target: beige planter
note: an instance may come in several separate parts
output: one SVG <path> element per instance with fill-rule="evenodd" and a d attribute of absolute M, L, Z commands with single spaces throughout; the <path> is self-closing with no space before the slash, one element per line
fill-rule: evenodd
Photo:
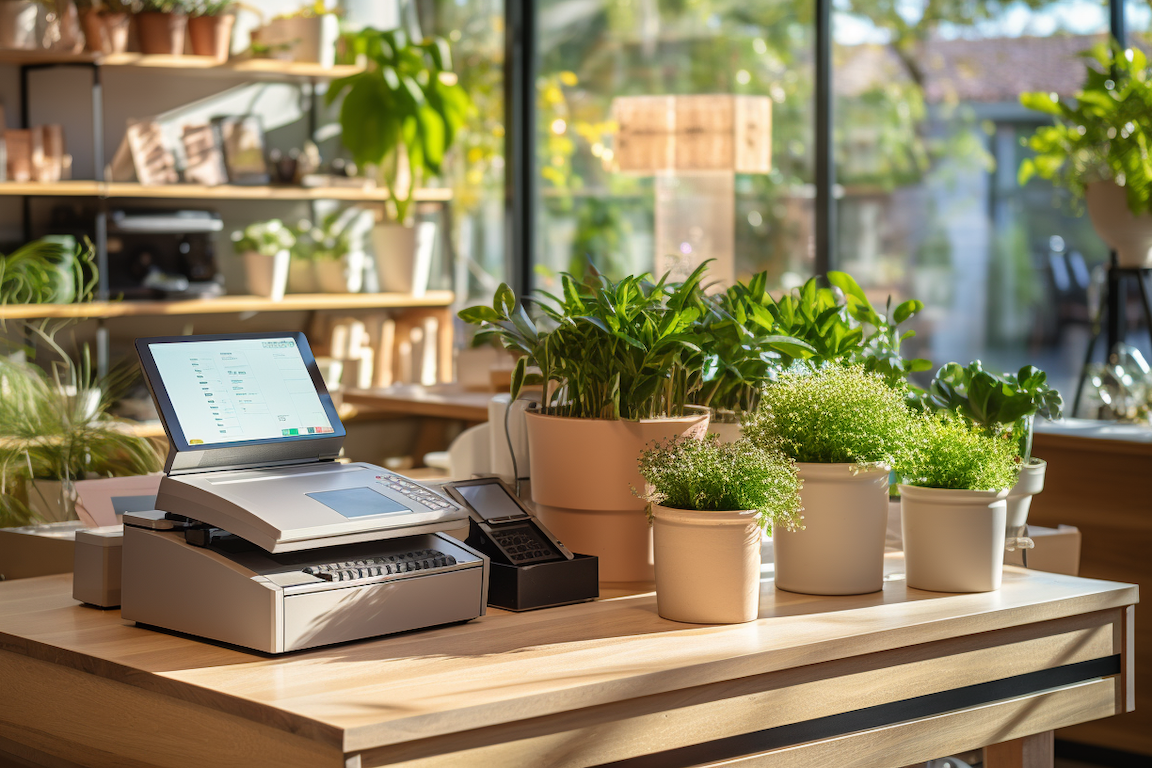
<path fill-rule="evenodd" d="M 721 422 L 710 420 L 708 428 L 709 433 L 719 435 L 721 443 L 729 443 L 736 442 L 742 435 L 742 425 L 738 422 Z"/>
<path fill-rule="evenodd" d="M 244 253 L 244 259 L 248 290 L 250 294 L 278 301 L 283 298 L 287 284 L 291 259 L 289 251 L 283 250 L 272 257 L 254 252 Z"/>
<path fill-rule="evenodd" d="M 401 293 L 422 296 L 426 291 L 430 277 L 432 257 L 435 245 L 436 227 L 435 222 L 420 222 L 411 228 L 393 224 L 376 224 L 371 234 L 374 259 L 380 291 Z"/>
<path fill-rule="evenodd" d="M 1021 467 L 1018 482 L 1009 492 L 1006 501 L 1006 527 L 1010 530 L 1017 530 L 1022 528 L 1026 525 L 1032 497 L 1043 490 L 1046 467 L 1046 462 L 1042 460 L 1033 458 L 1030 464 Z"/>
<path fill-rule="evenodd" d="M 297 293 L 310 294 L 319 293 L 319 288 L 312 260 L 293 258 L 290 263 L 287 284 L 288 293 Z"/>
<path fill-rule="evenodd" d="M 171 13 L 143 12 L 135 15 L 141 52 L 147 55 L 183 55 L 184 45 L 187 26 L 187 18 L 184 14 Z"/>
<path fill-rule="evenodd" d="M 194 55 L 209 56 L 220 62 L 227 61 L 230 55 L 231 43 L 235 17 L 229 14 L 214 16 L 193 16 L 188 19 L 187 30 L 190 47 Z"/>
<path fill-rule="evenodd" d="M 40 47 L 36 32 L 39 12 L 38 4 L 32 0 L 0 0 L 0 49 L 35 49 Z"/>
<path fill-rule="evenodd" d="M 108 54 L 123 53 L 127 51 L 132 18 L 126 13 L 118 14 L 100 14 L 98 18 L 99 27 L 95 41 L 89 40 L 89 49 Z M 86 36 L 89 28 L 85 27 Z"/>
<path fill-rule="evenodd" d="M 910 588 L 941 592 L 984 592 L 999 589 L 1002 577 L 1005 537 L 1006 499 L 1009 491 L 975 491 L 929 488 L 901 485 L 901 519 L 905 558 L 907 583 Z"/>
<path fill-rule="evenodd" d="M 883 557 L 888 511 L 888 469 L 881 467 L 858 468 L 855 464 L 797 463 L 798 475 L 803 484 L 801 494 L 804 530 L 788 531 L 781 528 L 773 532 L 776 588 L 791 592 L 822 595 L 850 595 L 880 591 L 883 586 Z"/>
<path fill-rule="evenodd" d="M 528 436 L 532 499 L 542 521 L 571 551 L 598 556 L 600 580 L 611 582 L 638 582 L 654 580 L 651 528 L 644 513 L 646 503 L 632 492 L 642 490 L 645 484 L 637 469 L 637 458 L 648 444 L 680 435 L 702 438 L 707 428 L 708 414 L 702 410 L 701 414 L 678 418 L 631 421 L 565 418 L 528 412 L 525 416 Z"/>
<path fill-rule="evenodd" d="M 1139 268 L 1152 267 L 1152 214 L 1133 215 L 1128 206 L 1125 190 L 1112 181 L 1090 183 L 1086 190 L 1086 203 L 1090 219 L 1097 233 L 1105 243 L 1117 253 L 1118 266 Z"/>
<path fill-rule="evenodd" d="M 334 14 L 326 14 L 318 17 L 298 17 L 274 19 L 265 26 L 253 31 L 253 38 L 265 45 L 273 47 L 288 46 L 286 57 L 292 61 L 318 63 L 326 67 L 334 66 L 336 41 L 339 35 L 339 20 Z"/>
<path fill-rule="evenodd" d="M 44 522 L 58 522 L 77 519 L 77 515 L 75 511 L 75 494 L 74 485 L 70 485 L 70 491 L 65 491 L 63 481 L 55 480 L 36 479 L 31 482 L 27 490 L 29 508 Z"/>
<path fill-rule="evenodd" d="M 761 530 L 754 511 L 706 512 L 674 509 L 656 505 L 653 509 L 655 573 L 658 612 L 661 617 L 675 621 L 706 624 L 730 624 L 756 620 L 759 608 L 761 553 Z"/>
<path fill-rule="evenodd" d="M 347 272 L 347 264 L 344 259 L 332 260 L 326 259 L 313 262 L 313 268 L 316 278 L 316 282 L 320 292 L 340 294 L 351 292 Z"/>

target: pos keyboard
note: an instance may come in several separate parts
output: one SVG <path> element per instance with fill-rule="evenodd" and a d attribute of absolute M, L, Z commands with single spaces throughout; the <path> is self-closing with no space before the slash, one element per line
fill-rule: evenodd
<path fill-rule="evenodd" d="M 303 572 L 326 581 L 342 582 L 397 575 L 418 571 L 424 572 L 456 565 L 456 558 L 434 549 L 423 549 L 397 555 L 391 555 L 309 566 L 303 569 Z"/>

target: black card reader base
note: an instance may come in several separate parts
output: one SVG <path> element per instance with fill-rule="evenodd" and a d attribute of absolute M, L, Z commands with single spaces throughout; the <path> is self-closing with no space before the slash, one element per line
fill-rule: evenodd
<path fill-rule="evenodd" d="M 598 573 L 598 560 L 595 556 L 574 554 L 574 558 L 516 566 L 502 564 L 492 560 L 490 566 L 488 600 L 490 606 L 518 612 L 583 602 L 595 599 L 599 596 Z"/>

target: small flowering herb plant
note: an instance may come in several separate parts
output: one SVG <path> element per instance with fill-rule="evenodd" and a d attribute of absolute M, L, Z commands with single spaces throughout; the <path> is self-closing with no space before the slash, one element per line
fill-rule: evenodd
<path fill-rule="evenodd" d="M 905 485 L 955 490 L 996 491 L 1013 487 L 1017 483 L 1019 468 L 1016 444 L 1009 434 L 992 435 L 966 418 L 947 412 L 923 416 L 914 427 L 915 438 L 907 442 L 895 469 Z"/>
<path fill-rule="evenodd" d="M 761 448 L 778 450 L 795 461 L 809 463 L 892 464 L 900 447 L 912 437 L 914 416 L 905 404 L 904 393 L 888 384 L 880 373 L 867 373 L 862 366 L 831 364 L 811 372 L 796 370 L 780 376 L 779 380 L 766 386 L 761 397 L 760 408 L 744 422 L 743 434 Z"/>
<path fill-rule="evenodd" d="M 756 510 L 761 527 L 768 529 L 778 525 L 792 531 L 801 527 L 800 483 L 793 461 L 777 451 L 763 449 L 744 439 L 722 444 L 717 435 L 710 434 L 703 440 L 681 437 L 657 443 L 641 454 L 638 462 L 640 473 L 649 484 L 644 497 L 650 503 L 672 508 L 707 512 Z"/>

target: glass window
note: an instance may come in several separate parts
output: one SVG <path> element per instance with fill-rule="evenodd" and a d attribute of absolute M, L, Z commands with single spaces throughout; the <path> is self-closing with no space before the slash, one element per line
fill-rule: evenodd
<path fill-rule="evenodd" d="M 1070 400 L 1089 336 L 1088 294 L 1109 254 L 1086 218 L 1077 215 L 1064 191 L 1041 179 L 1019 186 L 1016 172 L 1027 151 L 1022 142 L 1045 118 L 1020 106 L 1019 93 L 1040 90 L 1070 96 L 1083 82 L 1084 64 L 1077 54 L 1107 37 L 1108 6 L 1088 0 L 961 3 L 877 3 L 866 0 L 838 0 L 834 15 L 835 140 L 838 178 L 838 243 L 832 265 L 852 273 L 875 297 L 917 297 L 926 302 L 913 351 L 938 363 L 980 358 L 992 367 L 1011 371 L 1028 362 L 1044 368 Z"/>
<path fill-rule="evenodd" d="M 724 0 L 541 0 L 537 6 L 537 153 L 538 193 L 532 281 L 546 288 L 560 271 L 582 274 L 591 267 L 614 278 L 631 273 L 685 270 L 704 259 L 713 258 L 712 277 L 726 281 L 768 269 L 774 285 L 797 283 L 812 273 L 812 146 L 812 0 L 735 3 Z"/>

